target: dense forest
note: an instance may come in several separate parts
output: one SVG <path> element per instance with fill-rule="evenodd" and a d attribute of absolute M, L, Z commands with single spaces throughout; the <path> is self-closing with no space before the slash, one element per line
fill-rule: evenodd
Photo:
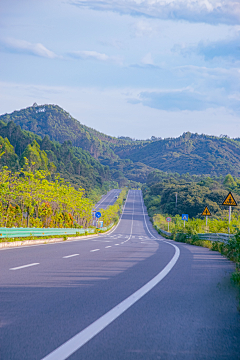
<path fill-rule="evenodd" d="M 176 172 L 180 174 L 187 173 L 199 175 L 203 174 L 208 175 L 226 175 L 229 173 L 235 176 L 240 176 L 240 143 L 239 139 L 231 139 L 226 136 L 221 137 L 193 134 L 188 132 L 177 138 L 164 139 L 147 143 L 137 144 L 115 145 L 114 152 L 122 158 L 128 158 L 135 162 L 139 161 L 152 167 L 169 172 Z"/>
<path fill-rule="evenodd" d="M 143 192 L 144 200 L 150 216 L 154 216 L 156 214 L 162 214 L 174 216 L 176 215 L 187 214 L 192 218 L 204 218 L 200 216 L 207 205 L 213 218 L 224 218 L 228 216 L 228 208 L 221 205 L 230 190 L 234 195 L 235 200 L 240 204 L 240 179 L 232 177 L 229 173 L 226 177 L 216 177 L 192 176 L 188 174 L 181 175 L 177 174 L 173 175 L 165 174 L 159 171 L 155 171 L 149 175 L 147 183 L 149 185 L 143 185 Z M 237 207 L 233 208 L 233 212 L 240 215 L 240 211 Z"/>
<path fill-rule="evenodd" d="M 95 159 L 86 151 L 78 147 L 73 147 L 70 141 L 66 141 L 62 144 L 50 140 L 47 135 L 43 138 L 30 132 L 23 130 L 13 122 L 4 123 L 3 121 L 0 121 L 0 141 L 1 151 L 4 152 L 0 160 L 0 166 L 8 166 L 10 170 L 16 171 L 23 167 L 27 157 L 32 170 L 48 170 L 53 174 L 58 173 L 66 180 L 76 187 L 83 187 L 88 191 L 95 188 L 100 189 L 106 185 L 110 185 L 110 172 L 108 166 L 105 166 Z"/>

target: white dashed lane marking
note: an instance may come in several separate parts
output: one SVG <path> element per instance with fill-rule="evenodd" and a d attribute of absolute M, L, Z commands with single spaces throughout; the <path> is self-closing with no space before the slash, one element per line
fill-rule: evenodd
<path fill-rule="evenodd" d="M 79 254 L 73 254 L 71 255 L 65 256 L 62 258 L 69 258 L 77 256 L 79 256 Z"/>
<path fill-rule="evenodd" d="M 11 268 L 8 270 L 17 270 L 29 267 L 37 265 L 39 265 L 39 263 L 31 263 L 33 264 L 29 264 L 17 267 Z"/>

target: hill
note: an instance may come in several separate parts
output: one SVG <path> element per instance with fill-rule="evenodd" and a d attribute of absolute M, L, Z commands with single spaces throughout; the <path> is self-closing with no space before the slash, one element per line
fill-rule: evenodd
<path fill-rule="evenodd" d="M 6 123 L 0 120 L 0 140 L 1 152 L 4 151 L 4 153 L 0 160 L 0 166 L 7 166 L 12 170 L 19 170 L 24 164 L 24 158 L 28 159 L 31 166 L 36 169 L 49 170 L 53 173 L 57 172 L 66 180 L 70 182 L 76 187 L 80 186 L 84 188 L 88 191 L 95 188 L 102 188 L 105 182 L 111 180 L 109 167 L 102 165 L 99 161 L 95 159 L 86 151 L 78 147 L 73 147 L 70 141 L 66 141 L 61 144 L 55 141 L 51 141 L 47 135 L 43 138 L 31 132 L 22 129 L 13 122 Z"/>
<path fill-rule="evenodd" d="M 5 114 L 0 116 L 0 120 L 7 122 L 12 121 L 23 129 L 34 133 L 42 137 L 49 135 L 50 140 L 54 140 L 64 144 L 64 141 L 71 141 L 72 145 L 79 147 L 90 152 L 91 155 L 97 159 L 99 158 L 104 159 L 104 158 L 117 159 L 118 157 L 111 148 L 111 144 L 127 144 L 132 142 L 130 138 L 126 139 L 127 138 L 120 139 L 106 135 L 82 124 L 59 106 L 49 104 L 37 106 L 36 102 L 33 106 L 17 111 L 15 111 L 10 114 Z"/>
<path fill-rule="evenodd" d="M 227 137 L 219 137 L 204 135 L 193 134 L 188 132 L 177 138 L 165 139 L 143 144 L 137 144 L 117 145 L 114 149 L 116 154 L 122 158 L 126 158 L 130 159 L 134 162 L 141 162 L 151 167 L 153 167 L 165 172 L 176 172 L 180 174 L 186 173 L 199 175 L 203 174 L 208 175 L 226 175 L 229 173 L 235 176 L 240 176 L 240 143 L 239 139 L 231 139 Z"/>
<path fill-rule="evenodd" d="M 42 138 L 48 136 L 50 141 L 56 141 L 61 144 L 65 142 L 73 144 L 75 156 L 78 152 L 76 148 L 84 150 L 91 154 L 95 159 L 100 161 L 105 166 L 107 165 L 112 170 L 110 179 L 118 182 L 120 186 L 126 185 L 129 180 L 135 182 L 145 182 L 149 173 L 155 169 L 139 162 L 135 165 L 131 160 L 122 160 L 114 153 L 114 145 L 125 145 L 133 143 L 141 144 L 145 141 L 135 141 L 130 138 L 123 137 L 117 138 L 106 135 L 82 124 L 63 109 L 56 105 L 40 105 L 34 104 L 33 106 L 8 114 L 0 115 L 0 121 L 7 123 L 13 123 L 19 127 L 11 133 L 11 125 L 6 135 L 2 127 L 0 135 L 9 139 L 10 143 L 14 143 L 16 153 L 20 156 L 28 144 L 35 139 L 40 143 Z M 21 128 L 23 131 L 23 139 L 15 144 L 14 136 Z M 25 138 L 27 133 L 27 141 Z"/>

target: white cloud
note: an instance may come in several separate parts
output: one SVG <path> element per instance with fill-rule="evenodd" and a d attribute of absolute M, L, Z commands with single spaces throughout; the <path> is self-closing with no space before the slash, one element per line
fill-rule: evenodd
<path fill-rule="evenodd" d="M 39 104 L 57 104 L 62 107 L 82 123 L 110 135 L 119 136 L 121 135 L 145 139 L 153 135 L 164 137 L 172 137 L 178 136 L 186 131 L 210 134 L 214 135 L 227 134 L 232 137 L 240 137 L 240 119 L 239 115 L 227 109 L 222 106 L 217 108 L 198 111 L 191 111 L 187 110 L 177 111 L 169 111 L 158 109 L 153 107 L 145 106 L 140 102 L 134 105 L 127 100 L 131 97 L 137 97 L 142 93 L 158 91 L 153 89 L 127 88 L 117 89 L 113 88 L 105 90 L 96 88 L 84 87 L 71 87 L 43 86 L 31 84 L 11 83 L 0 82 L 0 101 L 2 105 L 1 111 L 9 113 L 15 110 L 30 106 L 35 102 Z M 175 91 L 175 95 L 180 94 L 182 89 Z"/>
<path fill-rule="evenodd" d="M 57 56 L 55 53 L 48 49 L 43 45 L 40 43 L 31 43 L 27 41 L 12 38 L 9 38 L 5 39 L 1 39 L 0 42 L 0 49 L 16 53 L 21 53 L 38 56 L 40 57 L 51 58 L 56 58 Z"/>
<path fill-rule="evenodd" d="M 69 54 L 69 55 L 76 58 L 85 59 L 93 59 L 101 61 L 106 61 L 110 60 L 110 57 L 105 54 L 94 51 L 76 51 Z"/>
<path fill-rule="evenodd" d="M 71 0 L 70 2 L 76 6 L 90 8 L 96 10 L 117 12 L 123 14 L 129 14 L 133 16 L 141 16 L 165 19 L 180 19 L 192 22 L 203 22 L 215 24 L 220 23 L 235 24 L 239 24 L 240 16 L 240 8 L 238 0 Z"/>
<path fill-rule="evenodd" d="M 109 56 L 103 53 L 102 53 L 95 51 L 75 51 L 67 54 L 69 55 L 69 56 L 76 59 L 89 60 L 95 60 L 103 62 L 109 62 L 107 61 L 114 62 L 121 64 L 122 62 L 121 58 L 119 57 L 113 56 Z"/>
<path fill-rule="evenodd" d="M 147 53 L 142 59 L 141 61 L 143 64 L 150 65 L 154 65 L 154 61 L 153 61 L 151 53 Z"/>

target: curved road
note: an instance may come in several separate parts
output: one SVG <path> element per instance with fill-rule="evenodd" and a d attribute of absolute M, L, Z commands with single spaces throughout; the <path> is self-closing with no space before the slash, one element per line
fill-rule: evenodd
<path fill-rule="evenodd" d="M 0 300 L 0 358 L 4 360 L 28 360 L 41 359 L 50 360 L 73 359 L 103 360 L 210 359 L 240 359 L 240 315 L 237 309 L 237 290 L 231 285 L 230 276 L 234 266 L 219 254 L 204 248 L 167 241 L 157 234 L 149 221 L 143 204 L 141 191 L 130 190 L 128 196 L 122 218 L 115 230 L 101 236 L 84 240 L 1 250 L 0 255 L 1 286 Z"/>

